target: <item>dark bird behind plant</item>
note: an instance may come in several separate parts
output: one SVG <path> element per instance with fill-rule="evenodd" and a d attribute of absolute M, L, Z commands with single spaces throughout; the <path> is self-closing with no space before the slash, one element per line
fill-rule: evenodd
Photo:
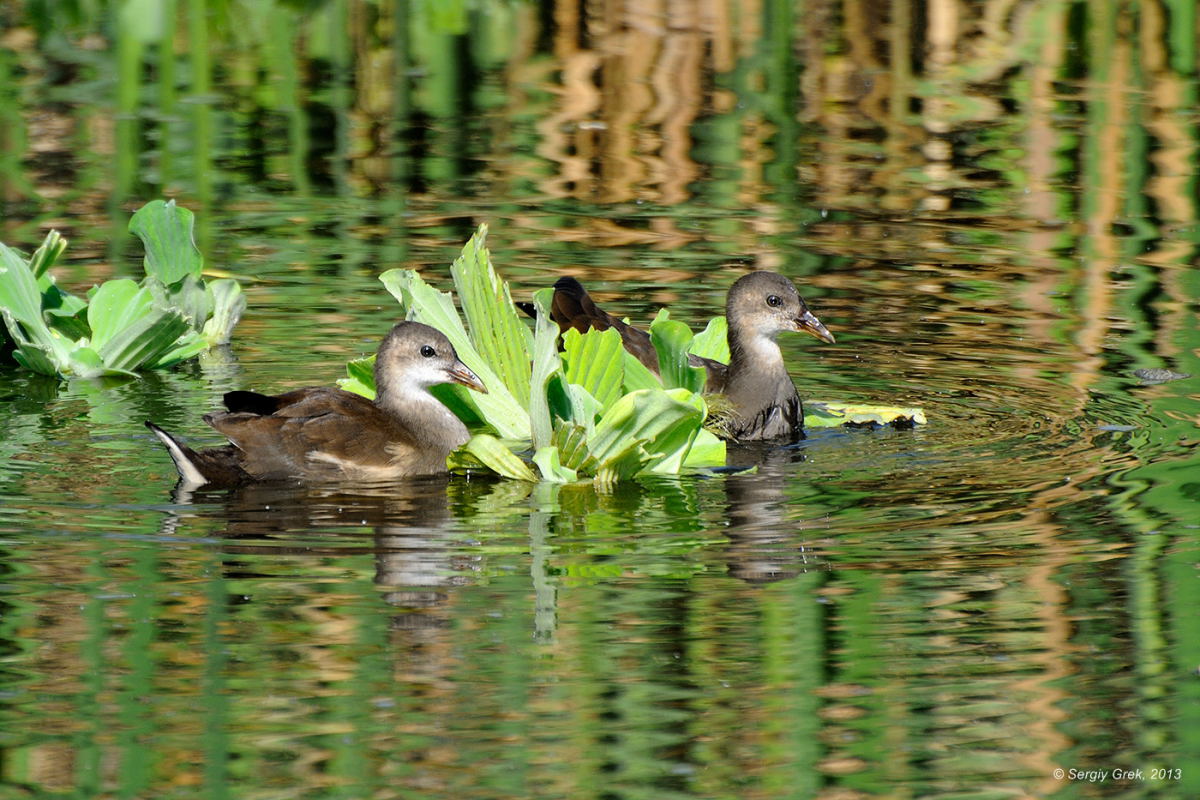
<path fill-rule="evenodd" d="M 775 338 L 784 331 L 804 332 L 831 344 L 836 339 L 808 308 L 790 279 L 776 273 L 756 270 L 735 281 L 727 296 L 726 309 L 730 364 L 690 355 L 690 365 L 707 369 L 706 393 L 724 395 L 728 402 L 715 429 L 723 437 L 734 441 L 793 440 L 803 438 L 803 408 Z M 599 308 L 577 279 L 565 276 L 556 282 L 550 312 L 561 331 L 616 328 L 626 349 L 654 373 L 660 373 L 657 352 L 648 333 L 630 325 Z"/>

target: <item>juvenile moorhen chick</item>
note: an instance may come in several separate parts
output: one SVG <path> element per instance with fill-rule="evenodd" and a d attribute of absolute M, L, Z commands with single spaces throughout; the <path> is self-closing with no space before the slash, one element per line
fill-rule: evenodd
<path fill-rule="evenodd" d="M 774 272 L 756 271 L 741 277 L 729 290 L 726 306 L 730 364 L 690 355 L 691 365 L 707 369 L 706 393 L 725 394 L 731 407 L 718 432 L 725 438 L 736 441 L 793 440 L 803 439 L 803 409 L 775 339 L 781 331 L 805 332 L 832 344 L 836 339 L 810 311 L 790 280 Z M 649 334 L 627 324 L 597 307 L 581 284 L 570 276 L 557 280 L 550 315 L 562 331 L 617 328 L 626 349 L 656 374 L 659 370 L 658 359 Z"/>
<path fill-rule="evenodd" d="M 318 481 L 382 481 L 446 471 L 446 455 L 470 438 L 462 422 L 428 391 L 432 385 L 454 382 L 486 394 L 485 385 L 459 359 L 450 341 L 436 329 L 411 320 L 397 323 L 380 344 L 374 368 L 377 394 L 375 401 L 335 388 L 304 388 L 273 396 L 241 390 L 223 395 L 228 411 L 206 414 L 203 419 L 232 442 L 228 446 L 195 451 L 152 422 L 145 423 L 167 447 L 184 484 L 230 486 L 262 481 L 287 480 Z"/>

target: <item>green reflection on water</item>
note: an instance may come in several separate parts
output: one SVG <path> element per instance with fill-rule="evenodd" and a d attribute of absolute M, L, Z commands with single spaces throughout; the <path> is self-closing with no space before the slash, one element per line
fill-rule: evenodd
<path fill-rule="evenodd" d="M 131 384 L 55 383 L 0 371 L 0 740 L 5 790 L 33 796 L 704 796 L 1196 796 L 1200 791 L 1196 613 L 1197 399 L 1194 381 L 1138 387 L 1129 372 L 1151 366 L 1197 374 L 1196 54 L 1193 4 L 1018 3 L 998 17 L 987 4 L 715 4 L 709 17 L 600 4 L 174 1 L 156 4 L 164 24 L 129 14 L 145 3 L 8 3 L 0 16 L 0 238 L 33 243 L 49 225 L 66 228 L 76 254 L 63 279 L 77 286 L 137 270 L 123 225 L 130 207 L 163 193 L 199 210 L 198 240 L 209 261 L 246 282 L 251 306 L 229 357 Z M 628 485 L 613 493 L 458 481 L 380 495 L 267 491 L 173 500 L 171 465 L 140 428 L 151 417 L 205 444 L 216 440 L 198 419 L 227 390 L 329 383 L 394 321 L 374 276 L 391 266 L 418 266 L 437 281 L 478 221 L 491 221 L 497 261 L 522 295 L 567 272 L 583 277 L 607 305 L 643 324 L 663 305 L 696 324 L 718 312 L 740 255 L 803 280 L 805 295 L 840 338 L 838 349 L 782 343 L 805 394 L 925 404 L 935 422 L 926 431 L 820 434 L 795 452 L 769 455 L 759 474 Z M 1181 767 L 1183 780 L 1099 785 L 1053 780 L 1053 768 Z"/>

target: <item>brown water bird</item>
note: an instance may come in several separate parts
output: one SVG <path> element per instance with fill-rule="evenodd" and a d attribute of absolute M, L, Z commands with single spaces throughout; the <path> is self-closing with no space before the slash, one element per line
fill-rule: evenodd
<path fill-rule="evenodd" d="M 726 306 L 730 364 L 690 355 L 690 364 L 707 369 L 706 393 L 726 395 L 730 409 L 717 426 L 721 436 L 735 441 L 792 440 L 803 438 L 803 408 L 798 394 L 787 371 L 776 337 L 782 331 L 806 332 L 830 344 L 836 339 L 808 308 L 790 279 L 776 273 L 757 270 L 741 277 L 729 290 Z M 625 348 L 656 374 L 659 370 L 658 358 L 649 334 L 626 323 L 599 308 L 578 280 L 565 276 L 556 282 L 550 315 L 562 331 L 615 328 L 620 334 Z"/>
<path fill-rule="evenodd" d="M 452 344 L 440 331 L 421 323 L 408 321 L 396 324 L 379 345 L 375 366 L 376 397 L 374 401 L 340 389 L 322 387 L 304 388 L 273 396 L 238 390 L 223 395 L 228 411 L 206 414 L 204 420 L 231 441 L 227 446 L 195 451 L 153 423 L 145 422 L 167 448 L 184 484 L 227 486 L 263 481 L 290 480 L 313 481 L 381 481 L 445 472 L 447 455 L 470 437 L 462 422 L 428 391 L 433 384 L 458 383 L 480 392 L 487 391 L 480 379 L 459 360 Z"/>

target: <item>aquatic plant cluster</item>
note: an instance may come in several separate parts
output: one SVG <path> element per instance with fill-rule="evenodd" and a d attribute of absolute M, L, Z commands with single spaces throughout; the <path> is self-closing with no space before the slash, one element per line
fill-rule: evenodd
<path fill-rule="evenodd" d="M 487 225 L 481 225 L 450 270 L 466 322 L 460 318 L 453 296 L 429 286 L 414 270 L 393 269 L 380 276 L 385 287 L 400 302 L 405 316 L 435 327 L 449 338 L 462 361 L 481 378 L 490 391 L 482 395 L 451 384 L 435 388 L 440 399 L 479 433 L 449 459 L 452 470 L 483 466 L 506 477 L 564 482 L 590 476 L 603 484 L 645 473 L 677 473 L 685 466 L 708 466 L 724 464 L 725 444 L 703 426 L 709 408 L 699 391 L 703 384 L 702 369 L 665 370 L 662 381 L 623 349 L 617 330 L 566 333 L 559 351 L 559 330 L 548 311 L 552 288 L 534 293 L 536 319 L 532 330 L 519 316 L 506 283 L 499 278 L 486 247 Z M 664 313 L 651 328 L 663 363 L 685 363 L 690 348 L 715 357 L 724 344 L 723 321 L 711 324 L 705 336 L 693 337 L 685 325 L 669 320 Z M 351 362 L 341 387 L 372 398 L 374 356 Z M 531 452 L 537 475 L 516 453 Z"/>
<path fill-rule="evenodd" d="M 699 335 L 663 309 L 648 330 L 662 374 L 655 374 L 624 347 L 617 329 L 560 332 L 549 311 L 554 288 L 533 293 L 532 326 L 520 316 L 507 283 L 500 279 L 486 246 L 487 226 L 482 224 L 450 268 L 457 296 L 431 287 L 412 269 L 391 269 L 379 278 L 401 305 L 402 315 L 440 330 L 488 390 L 484 395 L 453 383 L 434 387 L 433 393 L 474 432 L 467 444 L 450 454 L 446 466 L 453 471 L 485 469 L 508 478 L 566 483 L 589 477 L 602 485 L 644 474 L 677 474 L 686 469 L 725 465 L 726 443 L 705 426 L 713 424 L 704 368 L 689 364 L 689 356 L 729 362 L 726 318 L 715 317 Z M 168 367 L 228 340 L 246 304 L 239 284 L 233 279 L 203 280 L 204 259 L 192 241 L 193 214 L 169 201 L 150 202 L 133 215 L 128 228 L 145 244 L 145 277 L 139 284 L 128 278 L 107 281 L 81 298 L 59 289 L 49 269 L 66 248 L 66 241 L 53 230 L 30 258 L 0 244 L 0 306 L 18 365 L 42 374 L 88 378 Z M 921 410 L 816 403 L 808 405 L 807 423 L 811 428 L 849 423 L 876 424 L 925 422 Z M 374 355 L 350 362 L 341 388 L 374 399 Z"/>
<path fill-rule="evenodd" d="M 128 278 L 114 279 L 92 288 L 84 299 L 58 288 L 50 269 L 67 248 L 67 241 L 53 229 L 30 258 L 0 242 L 0 308 L 16 362 L 31 371 L 48 375 L 94 377 L 135 374 L 136 370 L 165 368 L 195 356 L 213 346 L 227 343 L 247 303 L 238 282 L 229 278 L 206 282 L 201 276 L 205 263 L 193 240 L 193 213 L 169 201 L 156 200 L 145 205 L 132 216 L 128 229 L 143 241 L 145 276 L 140 283 Z"/>
<path fill-rule="evenodd" d="M 689 354 L 723 362 L 729 361 L 726 318 L 716 316 L 699 335 L 662 309 L 649 328 L 661 369 L 660 378 L 623 347 L 618 330 L 567 331 L 561 336 L 548 311 L 554 289 L 541 289 L 533 294 L 535 321 L 532 332 L 519 316 L 507 284 L 498 276 L 486 246 L 487 226 L 482 224 L 450 269 L 465 321 L 459 317 L 453 294 L 433 289 L 414 270 L 392 269 L 379 277 L 409 318 L 434 326 L 449 338 L 462 361 L 481 378 L 490 391 L 483 395 L 452 384 L 434 387 L 435 394 L 477 432 L 465 446 L 449 456 L 451 469 L 482 467 L 511 478 L 567 482 L 589 477 L 603 484 L 644 474 L 677 474 L 684 469 L 725 465 L 726 443 L 704 426 L 710 421 L 710 398 L 704 397 L 705 369 L 689 365 Z M 806 404 L 809 427 L 926 422 L 921 409 L 824 403 Z M 373 356 L 350 362 L 342 388 L 373 398 Z M 517 454 L 531 452 L 537 475 Z"/>

